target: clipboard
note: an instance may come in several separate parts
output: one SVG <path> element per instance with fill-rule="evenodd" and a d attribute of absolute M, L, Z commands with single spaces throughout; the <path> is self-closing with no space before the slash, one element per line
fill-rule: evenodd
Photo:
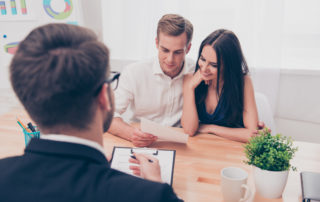
<path fill-rule="evenodd" d="M 129 168 L 130 165 L 134 165 L 129 162 L 130 157 L 131 158 L 132 153 L 141 153 L 153 156 L 159 160 L 159 162 L 161 173 L 161 177 L 163 181 L 163 182 L 168 183 L 172 187 L 174 169 L 175 159 L 175 155 L 176 151 L 174 150 L 163 150 L 151 148 L 141 148 L 121 147 L 117 147 L 117 146 L 113 148 L 113 149 L 111 161 L 111 168 L 115 169 L 128 174 L 133 175 L 133 173 Z"/>

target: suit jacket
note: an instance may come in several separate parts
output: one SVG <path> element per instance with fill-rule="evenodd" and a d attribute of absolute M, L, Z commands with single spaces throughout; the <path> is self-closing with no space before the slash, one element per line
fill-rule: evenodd
<path fill-rule="evenodd" d="M 108 161 L 102 153 L 95 149 L 84 145 L 79 144 L 39 139 L 34 138 L 30 142 L 22 156 L 12 157 L 0 160 L 0 201 L 3 202 L 19 201 L 46 202 L 82 201 L 97 202 L 103 201 L 108 202 L 117 202 L 134 201 L 141 202 L 180 201 L 174 193 L 172 189 L 168 184 L 164 184 L 141 179 L 110 168 Z"/>

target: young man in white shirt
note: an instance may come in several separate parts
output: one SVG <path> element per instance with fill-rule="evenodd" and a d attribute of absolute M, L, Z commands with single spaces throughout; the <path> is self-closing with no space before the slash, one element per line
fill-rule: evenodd
<path fill-rule="evenodd" d="M 142 147 L 151 145 L 158 138 L 151 134 L 147 134 L 125 122 L 120 116 L 123 113 L 130 107 L 133 113 L 131 121 L 139 122 L 141 118 L 145 118 L 167 126 L 178 126 L 181 118 L 183 101 L 182 95 L 183 77 L 184 75 L 194 71 L 194 62 L 185 58 L 190 49 L 193 32 L 193 26 L 189 21 L 181 16 L 173 14 L 167 14 L 162 17 L 158 23 L 156 42 L 156 46 L 158 50 L 158 58 L 133 64 L 126 67 L 122 72 L 120 79 L 119 87 L 115 93 L 116 104 L 115 109 L 115 115 L 109 130 L 109 132 L 120 137 L 131 141 L 135 146 Z"/>

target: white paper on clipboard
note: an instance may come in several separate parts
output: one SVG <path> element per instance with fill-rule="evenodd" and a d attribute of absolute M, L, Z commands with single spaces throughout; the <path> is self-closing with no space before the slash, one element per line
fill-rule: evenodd
<path fill-rule="evenodd" d="M 168 127 L 164 126 L 161 125 L 149 120 L 142 118 L 140 128 L 141 126 L 141 131 L 148 133 L 149 133 L 156 136 L 161 140 L 176 142 L 181 143 L 187 143 L 189 136 L 189 135 L 176 131 Z"/>
<path fill-rule="evenodd" d="M 172 185 L 174 168 L 175 158 L 175 150 L 164 150 L 149 148 L 137 148 L 123 147 L 119 147 L 115 146 L 113 150 L 111 164 L 111 168 L 133 175 L 133 171 L 129 169 L 129 166 L 133 164 L 129 163 L 129 159 L 133 154 L 134 153 L 140 153 L 148 155 L 152 155 L 153 157 L 158 159 L 160 167 L 161 173 L 161 178 L 164 182 L 170 184 L 168 185 Z"/>

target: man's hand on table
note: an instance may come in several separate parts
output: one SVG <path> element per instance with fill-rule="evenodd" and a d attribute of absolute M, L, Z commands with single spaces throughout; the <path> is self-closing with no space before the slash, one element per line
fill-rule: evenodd
<path fill-rule="evenodd" d="M 139 147 L 145 147 L 149 146 L 154 143 L 157 139 L 157 136 L 153 136 L 152 134 L 142 132 L 140 129 L 134 128 L 131 135 L 131 140 L 134 145 L 134 146 Z"/>

